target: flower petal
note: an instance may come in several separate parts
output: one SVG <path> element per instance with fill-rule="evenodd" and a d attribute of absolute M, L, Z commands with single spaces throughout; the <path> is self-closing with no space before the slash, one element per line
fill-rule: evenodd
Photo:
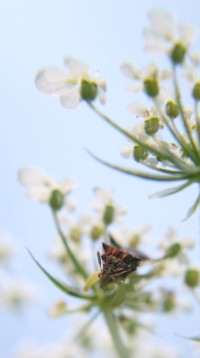
<path fill-rule="evenodd" d="M 50 198 L 51 192 L 51 188 L 42 186 L 40 187 L 31 188 L 29 192 L 27 194 L 29 199 L 35 201 L 48 202 Z"/>
<path fill-rule="evenodd" d="M 174 20 L 171 14 L 166 11 L 151 10 L 148 15 L 154 32 L 163 37 L 167 40 L 173 41 L 173 40 L 175 37 L 175 25 Z"/>
<path fill-rule="evenodd" d="M 128 110 L 134 115 L 137 117 L 146 118 L 151 115 L 150 114 L 150 113 L 148 109 L 142 104 L 138 102 L 133 102 L 135 103 L 132 103 L 128 106 Z"/>
<path fill-rule="evenodd" d="M 145 29 L 143 33 L 145 40 L 145 45 L 144 47 L 145 51 L 150 52 L 154 54 L 163 54 L 167 52 L 168 52 L 168 44 L 161 38 L 155 34 L 155 33 L 148 29 Z"/>
<path fill-rule="evenodd" d="M 63 107 L 68 108 L 66 109 L 71 109 L 75 108 L 79 105 L 81 98 L 79 90 L 79 86 L 77 84 L 74 88 L 64 95 L 60 97 L 60 101 Z"/>
<path fill-rule="evenodd" d="M 188 25 L 184 24 L 180 24 L 178 28 L 180 37 L 180 41 L 184 43 L 187 47 L 191 45 L 193 41 L 194 41 L 197 34 L 197 29 L 195 27 Z"/>
<path fill-rule="evenodd" d="M 42 92 L 49 95 L 61 95 L 65 93 L 66 89 L 68 89 L 75 85 L 74 84 L 70 82 L 70 78 L 67 76 L 65 72 L 59 69 L 55 68 L 50 68 L 46 69 L 40 69 L 36 75 L 35 82 L 37 88 Z"/>
<path fill-rule="evenodd" d="M 120 68 L 122 72 L 126 77 L 130 78 L 134 78 L 136 80 L 141 80 L 141 71 L 136 68 L 132 63 L 128 62 L 125 62 L 121 64 Z"/>
<path fill-rule="evenodd" d="M 74 59 L 70 57 L 65 57 L 64 62 L 65 66 L 68 68 L 71 73 L 75 78 L 79 78 L 80 79 L 81 77 L 86 76 L 87 78 L 89 71 L 89 67 L 88 65 L 84 63 Z"/>
<path fill-rule="evenodd" d="M 21 168 L 18 173 L 18 177 L 21 184 L 27 187 L 30 187 L 40 185 L 43 183 L 46 178 L 46 175 L 42 169 L 35 167 L 30 167 L 28 168 Z"/>
<path fill-rule="evenodd" d="M 129 146 L 131 145 L 128 145 L 126 146 L 122 149 L 120 153 L 122 157 L 127 158 L 133 158 L 133 145 Z"/>

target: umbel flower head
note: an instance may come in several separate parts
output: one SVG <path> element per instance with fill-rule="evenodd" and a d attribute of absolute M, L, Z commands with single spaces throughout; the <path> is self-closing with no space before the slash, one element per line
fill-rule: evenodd
<path fill-rule="evenodd" d="M 70 109 L 77 107 L 81 100 L 84 100 L 89 102 L 94 100 L 98 97 L 101 103 L 105 103 L 106 97 L 105 98 L 106 85 L 106 81 L 102 79 L 98 79 L 97 76 L 91 76 L 89 73 L 89 68 L 87 64 L 81 62 L 67 56 L 64 60 L 64 65 L 67 67 L 68 71 L 66 72 L 63 70 L 54 67 L 50 68 L 44 68 L 40 69 L 36 75 L 35 82 L 37 88 L 42 92 L 48 95 L 54 95 L 60 97 L 60 101 L 63 107 Z"/>

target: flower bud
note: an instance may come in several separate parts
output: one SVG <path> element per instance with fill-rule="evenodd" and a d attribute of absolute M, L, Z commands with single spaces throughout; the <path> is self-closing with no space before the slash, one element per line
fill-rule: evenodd
<path fill-rule="evenodd" d="M 197 82 L 194 86 L 192 91 L 192 95 L 195 100 L 199 101 L 200 99 L 200 82 Z"/>
<path fill-rule="evenodd" d="M 80 94 L 82 99 L 87 101 L 91 101 L 95 99 L 97 96 L 97 84 L 94 82 L 90 82 L 86 80 L 82 80 L 80 88 Z"/>
<path fill-rule="evenodd" d="M 172 292 L 167 292 L 164 299 L 163 303 L 163 307 L 162 308 L 164 312 L 170 312 L 174 310 L 175 308 L 174 293 Z"/>
<path fill-rule="evenodd" d="M 137 162 L 144 161 L 146 158 L 147 160 L 147 158 L 149 154 L 148 155 L 148 150 L 144 147 L 140 145 L 135 145 L 134 147 L 134 151 L 133 156 L 134 154 L 134 158 Z"/>
<path fill-rule="evenodd" d="M 110 225 L 113 221 L 114 220 L 115 210 L 113 206 L 108 204 L 108 205 L 105 206 L 105 208 L 103 216 L 103 221 L 106 226 Z"/>
<path fill-rule="evenodd" d="M 179 109 L 177 103 L 172 100 L 170 100 L 166 103 L 165 108 L 166 113 L 170 118 L 175 119 L 178 115 L 179 113 Z"/>
<path fill-rule="evenodd" d="M 103 226 L 99 225 L 94 225 L 92 228 L 91 232 L 90 234 L 93 241 L 95 241 L 99 239 L 102 235 L 104 233 L 104 229 Z"/>
<path fill-rule="evenodd" d="M 61 209 L 64 203 L 64 197 L 62 193 L 57 189 L 56 189 L 52 191 L 50 198 L 49 203 L 51 207 L 54 211 L 57 211 Z"/>
<path fill-rule="evenodd" d="M 185 281 L 186 285 L 190 287 L 190 288 L 194 288 L 198 286 L 200 282 L 200 278 L 199 271 L 197 269 L 191 268 L 192 269 L 188 269 L 185 274 Z"/>
<path fill-rule="evenodd" d="M 165 258 L 171 258 L 176 256 L 180 253 L 181 249 L 181 245 L 179 243 L 175 243 L 170 246 L 168 248 L 165 255 Z"/>
<path fill-rule="evenodd" d="M 179 42 L 175 44 L 171 51 L 170 56 L 171 59 L 174 64 L 178 64 L 183 62 L 185 57 L 186 51 L 186 50 L 185 46 L 181 43 L 180 44 Z"/>
<path fill-rule="evenodd" d="M 146 121 L 145 119 L 145 124 L 144 129 L 147 135 L 154 135 L 159 129 L 159 118 L 155 116 L 156 117 L 151 116 L 153 117 L 149 117 Z"/>
<path fill-rule="evenodd" d="M 73 227 L 70 233 L 70 239 L 74 241 L 75 242 L 79 242 L 81 238 L 81 231 L 78 227 L 74 227 L 74 229 Z"/>
<path fill-rule="evenodd" d="M 144 90 L 147 95 L 154 98 L 155 97 L 158 95 L 159 91 L 158 81 L 156 79 L 148 78 L 144 80 Z"/>

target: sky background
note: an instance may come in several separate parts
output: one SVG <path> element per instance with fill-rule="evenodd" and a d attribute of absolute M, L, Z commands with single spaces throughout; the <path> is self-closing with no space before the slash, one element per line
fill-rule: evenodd
<path fill-rule="evenodd" d="M 129 60 L 139 67 L 150 61 L 143 53 L 143 44 L 142 29 L 148 25 L 147 14 L 150 9 L 159 8 L 171 11 L 178 21 L 185 22 L 200 27 L 199 14 L 200 6 L 199 1 L 164 0 L 160 1 L 103 0 L 99 1 L 85 0 L 55 0 L 15 1 L 8 0 L 0 2 L 0 42 L 1 46 L 0 87 L 1 100 L 0 113 L 0 161 L 1 165 L 0 192 L 0 231 L 10 235 L 18 247 L 17 271 L 15 275 L 28 280 L 42 287 L 42 303 L 20 316 L 5 312 L 0 312 L 0 328 L 1 334 L 0 347 L 1 357 L 10 358 L 13 350 L 21 340 L 34 340 L 44 343 L 62 336 L 67 324 L 67 318 L 51 322 L 46 316 L 45 311 L 61 295 L 41 274 L 31 260 L 26 251 L 26 246 L 44 263 L 45 253 L 55 234 L 54 226 L 47 208 L 36 203 L 30 203 L 25 196 L 25 191 L 17 181 L 17 172 L 20 167 L 33 165 L 43 168 L 47 173 L 59 179 L 67 176 L 79 182 L 75 195 L 79 202 L 79 208 L 83 210 L 92 197 L 92 188 L 96 186 L 104 187 L 111 191 L 119 203 L 129 207 L 128 222 L 137 228 L 146 222 L 152 226 L 152 235 L 156 238 L 162 237 L 169 226 L 175 227 L 180 235 L 196 237 L 197 245 L 195 261 L 200 258 L 199 239 L 199 216 L 195 214 L 189 221 L 181 222 L 197 195 L 197 188 L 191 188 L 167 199 L 149 200 L 148 195 L 170 186 L 167 182 L 163 185 L 126 176 L 102 166 L 93 160 L 84 149 L 85 147 L 101 157 L 115 163 L 130 164 L 119 158 L 119 152 L 126 143 L 123 137 L 110 128 L 92 113 L 84 103 L 75 110 L 63 110 L 57 98 L 47 97 L 38 92 L 34 85 L 35 74 L 39 68 L 49 66 L 63 67 L 63 57 L 70 56 L 89 63 L 92 73 L 99 71 L 108 83 L 107 102 L 103 110 L 115 120 L 126 128 L 130 128 L 133 123 L 133 118 L 127 110 L 128 105 L 133 99 L 126 89 L 130 82 L 120 73 L 119 65 L 125 60 Z M 170 335 L 170 339 L 178 344 L 184 343 Z M 200 37 L 196 42 L 196 50 L 200 48 Z M 191 343 L 184 342 L 187 350 Z M 191 321 L 195 329 L 195 320 Z M 187 325 L 191 324 L 189 318 Z"/>

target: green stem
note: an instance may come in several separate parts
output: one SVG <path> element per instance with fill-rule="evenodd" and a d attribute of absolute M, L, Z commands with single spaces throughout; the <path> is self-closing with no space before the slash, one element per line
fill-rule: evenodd
<path fill-rule="evenodd" d="M 183 135 L 182 137 L 175 125 L 175 120 L 172 120 L 172 126 L 171 126 L 167 117 L 163 112 L 160 106 L 160 105 L 159 101 L 155 99 L 154 101 L 156 108 L 162 119 L 164 123 L 167 127 L 169 131 L 173 136 L 179 144 L 182 147 L 189 157 L 191 157 L 191 153 L 189 149 L 188 150 L 188 145 L 186 141 L 185 142 Z"/>
<path fill-rule="evenodd" d="M 74 265 L 75 268 L 80 275 L 85 279 L 87 279 L 89 275 L 88 274 L 85 270 L 84 268 L 76 258 L 72 251 L 71 250 L 69 246 L 65 236 L 64 233 L 63 233 L 59 223 L 58 218 L 55 211 L 52 211 L 55 224 L 62 241 L 67 253 L 69 256 Z"/>
<path fill-rule="evenodd" d="M 130 358 L 130 354 L 127 348 L 128 347 L 125 347 L 122 341 L 121 337 L 119 333 L 117 321 L 112 311 L 111 307 L 107 306 L 109 307 L 106 307 L 102 308 L 102 312 L 106 321 L 108 328 L 110 332 L 116 352 L 119 358 Z"/>
<path fill-rule="evenodd" d="M 190 156 L 194 163 L 199 164 L 200 155 L 199 154 L 199 149 L 198 151 L 197 145 L 192 135 L 191 130 L 191 129 L 185 116 L 181 100 L 181 97 L 178 84 L 176 73 L 176 67 L 177 66 L 173 65 L 173 77 L 175 89 L 176 99 L 180 112 L 183 123 L 184 126 L 190 142 L 193 148 L 193 150 L 189 150 L 190 152 Z"/>
<path fill-rule="evenodd" d="M 194 105 L 194 110 L 196 122 L 197 130 L 198 142 L 199 148 L 200 146 L 200 121 L 198 111 L 198 102 L 199 101 L 195 100 Z"/>

